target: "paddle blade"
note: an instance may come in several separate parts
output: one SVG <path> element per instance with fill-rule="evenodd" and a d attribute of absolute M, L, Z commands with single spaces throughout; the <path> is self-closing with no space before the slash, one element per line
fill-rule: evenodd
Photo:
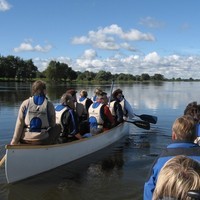
<path fill-rule="evenodd" d="M 140 115 L 135 115 L 138 117 L 143 120 L 153 124 L 156 124 L 157 122 L 157 117 L 155 116 L 144 114 Z"/>
<path fill-rule="evenodd" d="M 140 128 L 142 128 L 148 130 L 150 129 L 150 124 L 148 122 L 144 121 L 127 121 L 125 122 L 131 123 L 135 125 Z"/>

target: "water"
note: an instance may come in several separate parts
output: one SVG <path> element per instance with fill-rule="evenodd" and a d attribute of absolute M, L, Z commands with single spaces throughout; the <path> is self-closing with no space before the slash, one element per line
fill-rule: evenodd
<path fill-rule="evenodd" d="M 171 129 L 173 121 L 178 117 L 182 115 L 185 108 L 188 103 L 194 101 L 198 101 L 199 96 L 197 92 L 199 88 L 199 82 L 164 82 L 160 83 L 114 84 L 114 89 L 121 88 L 126 98 L 130 103 L 138 115 L 147 114 L 158 116 L 158 120 L 157 124 L 151 124 L 151 128 L 149 131 L 139 128 L 132 124 L 129 124 L 130 128 L 129 137 L 125 142 L 121 143 L 116 147 L 108 148 L 87 157 L 42 174 L 26 180 L 13 184 L 7 184 L 6 181 L 4 168 L 0 168 L 0 200 L 61 200 L 65 199 L 72 200 L 99 200 L 103 199 L 108 200 L 125 200 L 142 199 L 143 186 L 151 166 L 156 157 L 164 147 L 171 142 Z M 14 129 L 19 107 L 22 101 L 30 96 L 30 91 L 31 85 L 28 83 L 0 83 L 0 158 L 2 158 L 5 152 L 4 145 L 10 143 Z M 110 96 L 110 85 L 54 85 L 47 86 L 49 100 L 50 99 L 54 104 L 58 104 L 60 96 L 65 92 L 67 88 L 75 87 L 78 92 L 82 89 L 86 89 L 91 97 L 95 88 L 101 86 Z"/>

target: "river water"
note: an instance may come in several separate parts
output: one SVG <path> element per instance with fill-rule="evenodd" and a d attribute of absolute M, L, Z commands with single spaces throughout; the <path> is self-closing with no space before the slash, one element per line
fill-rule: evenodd
<path fill-rule="evenodd" d="M 157 124 L 151 124 L 151 129 L 147 131 L 130 124 L 129 136 L 125 141 L 120 143 L 115 147 L 110 147 L 86 157 L 45 173 L 17 183 L 11 184 L 6 184 L 5 172 L 3 166 L 0 169 L 0 200 L 95 200 L 142 200 L 143 186 L 151 166 L 156 157 L 164 147 L 171 142 L 171 129 L 173 121 L 178 117 L 182 115 L 185 108 L 188 103 L 194 101 L 198 102 L 199 96 L 199 82 L 163 82 L 161 83 L 145 83 L 123 84 L 115 84 L 113 89 L 121 88 L 126 98 L 132 106 L 137 115 L 146 114 L 157 116 L 158 120 Z M 0 83 L 0 160 L 6 152 L 4 146 L 10 142 L 14 129 L 19 107 L 22 101 L 30 96 L 31 83 Z M 54 85 L 47 86 L 49 99 L 55 104 L 57 104 L 62 94 L 69 88 L 75 88 L 78 92 L 82 89 L 87 89 L 90 98 L 95 88 L 100 87 L 106 91 L 110 96 L 110 85 Z M 22 170 L 24 170 L 22 162 Z"/>

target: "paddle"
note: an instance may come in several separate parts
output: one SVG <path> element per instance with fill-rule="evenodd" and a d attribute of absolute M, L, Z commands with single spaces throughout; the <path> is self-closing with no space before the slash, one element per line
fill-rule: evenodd
<path fill-rule="evenodd" d="M 138 121 L 140 120 L 134 121 L 126 121 L 125 119 L 125 122 L 131 123 L 135 125 L 140 128 L 142 128 L 148 130 L 150 129 L 150 124 L 148 122 L 144 121 Z"/>
<path fill-rule="evenodd" d="M 108 105 L 108 107 L 110 107 L 110 103 L 111 101 L 112 95 L 114 84 L 114 80 L 112 80 L 111 88 L 110 91 L 110 95 Z"/>
<path fill-rule="evenodd" d="M 155 116 L 144 114 L 140 115 L 136 115 L 136 114 L 134 115 L 145 121 L 150 123 L 155 124 L 157 123 L 157 117 Z"/>
<path fill-rule="evenodd" d="M 189 190 L 187 194 L 188 197 L 191 197 L 191 199 L 200 199 L 200 190 Z"/>
<path fill-rule="evenodd" d="M 4 164 L 6 156 L 5 154 L 4 156 L 1 160 L 0 163 L 0 167 Z"/>

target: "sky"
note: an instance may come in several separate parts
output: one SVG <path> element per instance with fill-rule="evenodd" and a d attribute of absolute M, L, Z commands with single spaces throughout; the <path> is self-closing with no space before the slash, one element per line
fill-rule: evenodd
<path fill-rule="evenodd" d="M 73 70 L 82 72 L 87 71 L 97 72 L 100 70 L 109 71 L 113 74 L 125 73 L 136 75 L 147 73 L 151 76 L 155 74 L 161 74 L 168 78 L 189 78 L 200 79 L 200 73 L 200 0 L 55 0 L 0 0 L 0 55 L 5 56 L 12 55 L 21 58 L 25 60 L 32 59 L 39 71 L 45 70 L 51 60 L 68 64 Z"/>

